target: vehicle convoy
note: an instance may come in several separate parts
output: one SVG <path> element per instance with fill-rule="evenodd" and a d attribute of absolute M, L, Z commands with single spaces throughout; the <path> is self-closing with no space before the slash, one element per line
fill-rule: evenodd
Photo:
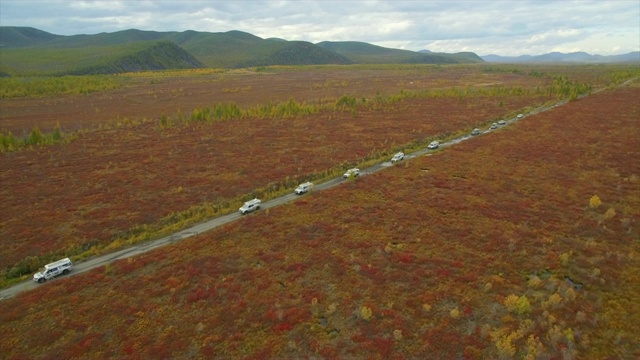
<path fill-rule="evenodd" d="M 357 168 L 353 168 L 346 171 L 343 176 L 344 178 L 348 178 L 352 176 L 355 177 L 359 176 L 360 170 Z"/>
<path fill-rule="evenodd" d="M 391 162 L 394 163 L 403 160 L 405 155 L 404 154 L 403 152 L 398 152 L 392 157 Z"/>
<path fill-rule="evenodd" d="M 309 182 L 306 182 L 301 184 L 294 190 L 295 194 L 300 195 L 301 195 L 309 191 L 313 188 L 313 183 Z"/>
<path fill-rule="evenodd" d="M 69 273 L 73 265 L 71 260 L 68 258 L 67 258 L 45 265 L 43 270 L 33 275 L 33 279 L 35 282 L 42 283 L 54 277 L 61 275 L 65 275 Z"/>
<path fill-rule="evenodd" d="M 261 203 L 260 199 L 255 198 L 251 200 L 244 203 L 242 207 L 239 208 L 240 213 L 244 215 L 248 213 L 256 210 L 260 208 Z"/>
<path fill-rule="evenodd" d="M 428 149 L 437 149 L 439 146 L 439 141 L 433 141 L 428 145 Z"/>

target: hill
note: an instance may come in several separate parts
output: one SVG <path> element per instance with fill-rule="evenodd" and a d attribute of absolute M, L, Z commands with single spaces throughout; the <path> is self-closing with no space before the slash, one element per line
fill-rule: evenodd
<path fill-rule="evenodd" d="M 346 57 L 356 63 L 374 64 L 385 63 L 406 63 L 448 64 L 465 63 L 484 62 L 481 58 L 472 53 L 449 54 L 428 52 L 428 53 L 388 48 L 378 46 L 362 42 L 347 41 L 341 42 L 334 42 L 327 41 L 316 44 L 326 49 L 333 51 Z"/>
<path fill-rule="evenodd" d="M 77 75 L 92 74 L 103 74 L 140 71 L 174 69 L 185 69 L 202 67 L 201 63 L 191 55 L 176 45 L 168 41 L 150 42 L 140 50 L 118 56 L 107 62 L 98 64 L 84 68 L 69 72 L 69 74 Z"/>
<path fill-rule="evenodd" d="M 449 54 L 447 53 L 442 53 L 432 52 L 428 50 L 421 50 L 417 53 L 433 55 L 451 56 L 461 60 L 461 63 L 478 62 L 485 62 L 482 58 L 473 52 L 461 52 Z"/>
<path fill-rule="evenodd" d="M 501 56 L 492 54 L 483 56 L 480 57 L 486 62 L 505 63 L 609 63 L 632 62 L 640 62 L 640 52 L 636 51 L 625 54 L 605 56 L 601 55 L 594 55 L 584 52 L 563 53 L 559 52 L 553 52 L 545 54 L 533 56 L 532 55 L 510 56 Z"/>
<path fill-rule="evenodd" d="M 0 65 L 0 69 L 9 74 L 34 74 L 86 73 L 87 67 L 94 69 L 95 63 L 86 64 L 85 52 L 97 58 L 96 51 L 100 53 L 99 49 L 109 48 L 109 53 L 121 54 L 128 53 L 133 45 L 158 41 L 167 41 L 176 45 L 197 60 L 187 62 L 213 68 L 235 68 L 276 65 L 363 64 L 416 63 L 437 64 L 448 64 L 482 62 L 478 56 L 472 53 L 449 54 L 439 53 L 422 53 L 405 50 L 391 49 L 360 42 L 322 42 L 317 44 L 301 41 L 290 41 L 274 38 L 266 39 L 241 31 L 232 31 L 216 33 L 191 31 L 177 32 L 167 32 L 145 31 L 133 29 L 110 33 L 64 36 L 51 34 L 37 29 L 21 27 L 0 27 L 1 49 L 3 54 Z M 132 66 L 129 58 L 122 63 L 112 57 L 110 61 L 114 66 L 98 67 L 97 73 L 108 71 L 116 72 L 128 68 L 146 70 L 160 68 L 166 68 L 164 63 L 171 64 L 175 62 L 171 56 L 165 61 L 157 60 L 150 64 L 135 62 Z M 50 70 L 52 57 L 62 59 L 64 70 Z M 177 58 L 187 58 L 187 54 L 182 54 Z M 177 68 L 187 65 L 181 63 Z"/>
<path fill-rule="evenodd" d="M 32 46 L 34 45 L 46 43 L 62 37 L 61 35 L 55 35 L 44 31 L 29 27 L 0 26 L 0 49 Z"/>
<path fill-rule="evenodd" d="M 150 70 L 179 69 L 197 68 L 203 66 L 198 60 L 174 43 L 167 41 L 145 41 L 121 45 L 111 45 L 84 47 L 27 47 L 8 50 L 2 50 L 2 61 L 0 65 L 0 70 L 8 74 L 17 75 L 72 75 L 105 74 Z"/>
<path fill-rule="evenodd" d="M 199 59 L 208 67 L 217 68 L 238 68 L 255 66 L 286 65 L 333 64 L 348 64 L 352 62 L 343 56 L 321 48 L 309 42 L 295 41 L 288 41 L 280 39 L 264 39 L 248 33 L 239 31 L 232 31 L 221 33 L 207 33 L 192 31 L 168 35 L 167 40 L 174 42 Z"/>
<path fill-rule="evenodd" d="M 308 42 L 300 41 L 284 42 L 275 40 L 274 49 L 277 49 L 267 56 L 253 59 L 244 63 L 239 63 L 240 67 L 261 66 L 267 66 L 272 64 L 285 65 L 309 65 L 332 64 L 351 64 L 355 62 L 342 55 L 325 49 Z"/>

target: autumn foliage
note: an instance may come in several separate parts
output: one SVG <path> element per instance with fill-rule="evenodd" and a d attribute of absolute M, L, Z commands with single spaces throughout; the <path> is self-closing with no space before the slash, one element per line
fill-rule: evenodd
<path fill-rule="evenodd" d="M 638 128 L 640 87 L 634 86 L 593 94 L 427 156 L 406 160 L 388 169 L 327 190 L 315 192 L 289 204 L 256 213 L 196 237 L 86 273 L 59 279 L 0 303 L 0 352 L 8 359 L 35 358 L 251 358 L 441 358 L 483 359 L 488 358 L 634 358 L 638 353 L 640 271 L 638 267 L 640 207 L 640 152 Z M 490 99 L 476 98 L 450 112 L 441 108 L 450 100 L 408 100 L 394 109 L 302 119 L 264 124 L 256 121 L 242 131 L 273 140 L 259 145 L 245 144 L 252 157 L 232 157 L 237 163 L 227 162 L 226 149 L 212 144 L 241 141 L 232 126 L 214 125 L 216 137 L 206 128 L 173 128 L 168 132 L 132 131 L 101 139 L 113 146 L 95 148 L 91 154 L 106 173 L 101 175 L 87 164 L 80 165 L 98 181 L 77 182 L 98 206 L 89 209 L 77 196 L 63 200 L 57 217 L 45 225 L 58 230 L 65 222 L 56 222 L 81 208 L 92 213 L 66 230 L 80 238 L 93 230 L 92 239 L 108 239 L 116 229 L 162 217 L 158 199 L 165 210 L 183 207 L 208 197 L 232 197 L 251 190 L 256 184 L 332 167 L 332 163 L 354 162 L 377 148 L 389 148 L 412 141 L 411 128 L 422 136 L 464 128 L 506 110 L 491 107 Z M 26 226 L 13 225 L 9 231 L 23 231 L 27 240 L 2 256 L 15 260 L 28 254 L 36 236 L 27 234 Z M 43 150 L 14 155 L 27 161 L 33 156 L 52 167 L 56 160 L 45 160 Z M 294 140 L 304 143 L 299 161 L 285 150 Z M 130 136 L 142 143 L 130 150 L 116 140 Z M 30 199 L 30 210 L 49 200 L 43 195 Z M 168 163 L 176 168 L 162 178 L 158 169 Z M 44 195 L 51 186 L 47 181 L 33 192 Z M 418 112 L 430 117 L 431 121 L 415 121 Z M 59 148 L 60 154 L 73 155 L 71 148 Z M 107 167 L 108 156 L 118 160 Z M 137 169 L 154 166 L 156 172 Z M 270 157 L 261 156 L 268 145 Z M 328 146 L 315 148 L 316 140 Z M 601 203 L 593 207 L 595 194 Z M 81 140 L 69 145 L 83 147 Z M 118 149 L 107 156 L 105 149 Z M 182 192 L 169 192 L 182 185 Z"/>
<path fill-rule="evenodd" d="M 334 84 L 324 77 L 342 74 L 320 72 L 302 77 L 293 73 L 294 80 L 306 81 L 305 92 L 297 93 L 290 89 L 288 95 L 311 97 L 282 100 L 282 108 L 288 111 L 297 104 L 318 104 L 321 111 L 307 115 L 265 117 L 260 115 L 209 122 L 203 112 L 216 113 L 217 106 L 195 108 L 188 117 L 175 110 L 153 121 L 139 117 L 97 124 L 87 130 L 76 133 L 73 142 L 0 154 L 0 182 L 7 185 L 0 189 L 3 202 L 3 225 L 0 229 L 0 271 L 9 279 L 25 274 L 61 256 L 86 256 L 149 238 L 149 228 L 194 222 L 240 206 L 243 200 L 255 196 L 265 197 L 284 188 L 290 188 L 305 180 L 324 177 L 365 159 L 383 156 L 403 147 L 466 130 L 490 119 L 507 116 L 528 106 L 541 105 L 558 95 L 535 90 L 538 86 L 551 85 L 552 81 L 545 78 L 499 74 L 484 75 L 479 68 L 461 69 L 466 84 L 480 84 L 478 92 L 473 87 L 434 89 L 433 84 L 453 85 L 461 82 L 450 70 L 434 71 L 427 67 L 424 74 L 411 85 L 406 78 L 414 73 L 410 67 L 398 76 L 395 71 L 381 71 L 372 78 L 368 71 L 349 79 L 354 83 Z M 8 119 L 2 121 L 10 126 L 28 111 L 44 112 L 55 110 L 58 100 L 64 104 L 68 99 L 48 100 L 55 105 L 23 109 L 25 99 L 2 100 Z M 355 116 L 351 109 L 334 108 L 344 96 L 314 98 L 326 94 L 341 94 L 351 90 L 373 99 L 359 102 Z M 101 102 L 100 108 L 108 106 L 113 117 L 123 100 L 103 93 L 80 99 L 81 105 Z M 252 95 L 231 93 L 236 99 L 245 101 L 261 94 L 267 98 L 271 91 L 248 90 Z M 76 117 L 61 113 L 58 122 L 63 129 L 74 126 Z M 385 94 L 389 88 L 404 86 L 412 87 L 415 97 L 405 91 L 401 95 Z M 278 88 L 291 80 L 274 73 L 269 89 Z M 491 78 L 499 82 L 500 88 L 495 95 L 480 82 Z M 505 89 L 525 87 L 533 90 L 531 95 L 513 94 Z M 134 88 L 127 99 L 138 99 L 140 89 Z M 253 82 L 265 86 L 263 76 L 253 75 Z M 362 90 L 364 79 L 375 88 Z M 190 96 L 181 95 L 183 101 L 197 101 Z M 104 109 L 90 116 L 101 119 Z M 379 95 L 367 93 L 380 86 Z M 147 106 L 138 111 L 157 111 Z M 257 104 L 247 103 L 246 108 L 256 108 Z M 223 81 L 214 73 L 212 81 Z M 131 106 L 124 106 L 122 112 L 131 111 Z M 37 106 L 41 100 L 29 100 Z"/>

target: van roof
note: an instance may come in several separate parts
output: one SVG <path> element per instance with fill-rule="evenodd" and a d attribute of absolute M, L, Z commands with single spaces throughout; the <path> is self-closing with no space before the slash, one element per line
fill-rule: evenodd
<path fill-rule="evenodd" d="M 69 263 L 72 261 L 68 258 L 65 258 L 51 263 L 46 265 L 45 264 L 45 268 L 50 268 L 57 267 L 64 264 Z"/>

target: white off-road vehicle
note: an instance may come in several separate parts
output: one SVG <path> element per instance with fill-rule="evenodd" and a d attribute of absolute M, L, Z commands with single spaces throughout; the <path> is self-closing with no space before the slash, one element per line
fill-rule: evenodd
<path fill-rule="evenodd" d="M 313 183 L 309 182 L 306 182 L 301 184 L 294 190 L 295 194 L 300 195 L 301 195 L 309 191 L 313 188 Z"/>
<path fill-rule="evenodd" d="M 392 157 L 391 162 L 394 163 L 403 160 L 405 155 L 403 152 L 398 152 Z"/>
<path fill-rule="evenodd" d="M 241 208 L 239 208 L 240 213 L 244 215 L 255 210 L 259 209 L 261 204 L 261 200 L 256 198 L 255 199 L 245 202 Z"/>
<path fill-rule="evenodd" d="M 428 145 L 428 149 L 437 149 L 439 146 L 439 141 L 433 141 Z"/>
<path fill-rule="evenodd" d="M 359 176 L 360 170 L 357 168 L 354 168 L 347 170 L 343 175 L 344 178 L 348 178 L 352 176 L 355 177 Z"/>
<path fill-rule="evenodd" d="M 69 257 L 49 264 L 45 265 L 43 270 L 33 275 L 33 280 L 39 283 L 42 283 L 54 277 L 61 275 L 65 275 L 69 273 L 73 265 Z"/>

